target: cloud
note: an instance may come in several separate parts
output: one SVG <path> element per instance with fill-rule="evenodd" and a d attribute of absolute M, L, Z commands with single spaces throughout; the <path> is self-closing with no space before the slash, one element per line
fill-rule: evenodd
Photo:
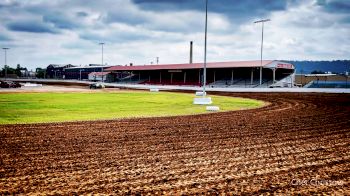
<path fill-rule="evenodd" d="M 24 20 L 26 21 L 21 21 L 11 22 L 7 24 L 7 27 L 9 30 L 22 32 L 39 33 L 51 33 L 55 34 L 59 32 L 58 31 L 52 27 L 43 23 L 37 21 L 31 20 Z"/>
<path fill-rule="evenodd" d="M 269 15 L 271 12 L 276 11 L 286 10 L 287 8 L 288 2 L 293 2 L 295 1 L 266 0 L 262 1 L 250 0 L 241 1 L 225 0 L 218 0 L 214 1 L 208 1 L 208 11 L 220 14 L 226 15 L 231 21 L 235 22 L 239 21 L 240 22 L 251 20 L 257 17 L 263 17 Z M 193 10 L 203 12 L 205 9 L 205 0 L 193 0 L 189 1 L 185 0 L 176 1 L 170 0 L 133 0 L 134 3 L 138 5 L 141 9 L 148 10 L 152 10 L 160 12 L 169 11 L 174 11 Z"/>
<path fill-rule="evenodd" d="M 350 12 L 350 1 L 348 0 L 331 0 L 325 1 L 326 0 L 322 1 L 317 1 L 318 5 L 322 6 L 326 11 L 330 12 L 341 13 L 345 13 L 349 14 Z"/>
<path fill-rule="evenodd" d="M 81 17 L 87 17 L 88 15 L 88 13 L 81 11 L 80 11 L 76 13 L 76 16 Z"/>
<path fill-rule="evenodd" d="M 73 29 L 78 28 L 81 26 L 78 22 L 77 18 L 70 18 L 65 15 L 68 13 L 56 12 L 52 12 L 43 16 L 43 20 L 44 22 L 53 24 L 56 28 L 67 29 Z"/>
<path fill-rule="evenodd" d="M 11 41 L 11 38 L 10 37 L 6 35 L 0 34 L 0 41 Z"/>
<path fill-rule="evenodd" d="M 11 54 L 17 58 L 11 58 L 14 64 L 37 66 L 45 66 L 50 63 L 66 63 L 79 64 L 100 63 L 100 51 L 99 42 L 105 42 L 105 60 L 110 64 L 126 64 L 132 62 L 136 64 L 148 64 L 159 55 L 161 63 L 182 63 L 188 61 L 189 41 L 194 41 L 194 59 L 197 63 L 203 60 L 204 26 L 204 0 L 62 0 L 38 1 L 22 0 L 1 0 L 0 5 L 0 43 L 12 48 Z M 265 24 L 264 51 L 264 59 L 346 59 L 350 50 L 350 21 L 349 0 L 247 0 L 243 1 L 231 0 L 209 0 L 208 35 L 208 61 L 216 61 L 260 59 L 261 24 L 254 24 L 255 19 L 270 18 L 271 22 Z"/>
<path fill-rule="evenodd" d="M 20 4 L 18 2 L 14 2 L 9 0 L 5 0 L 2 2 L 0 2 L 0 9 L 9 8 L 18 7 Z"/>

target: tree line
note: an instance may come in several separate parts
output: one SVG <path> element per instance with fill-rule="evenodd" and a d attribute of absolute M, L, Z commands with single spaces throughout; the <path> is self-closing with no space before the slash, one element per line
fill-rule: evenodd
<path fill-rule="evenodd" d="M 2 68 L 0 73 L 0 77 L 11 76 L 11 77 L 15 76 L 20 77 L 33 77 L 33 76 L 37 78 L 45 78 L 46 73 L 46 69 L 41 68 L 39 67 L 35 69 L 35 72 L 31 71 L 30 71 L 25 67 L 23 67 L 19 64 L 17 64 L 16 68 L 13 68 L 7 65 L 6 65 Z"/>

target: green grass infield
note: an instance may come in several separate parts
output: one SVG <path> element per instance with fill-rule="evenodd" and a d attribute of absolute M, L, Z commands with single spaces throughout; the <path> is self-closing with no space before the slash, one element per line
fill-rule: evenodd
<path fill-rule="evenodd" d="M 207 113 L 205 106 L 195 105 L 193 103 L 194 94 L 183 93 L 163 92 L 127 91 L 118 91 L 116 92 L 103 92 L 81 93 L 6 93 L 0 94 L 0 124 L 32 123 L 55 122 L 107 119 L 142 117 L 175 116 L 178 115 L 187 115 Z M 250 109 L 260 107 L 266 104 L 262 101 L 250 99 L 210 95 L 213 101 L 213 105 L 220 107 L 220 111 L 224 111 Z"/>

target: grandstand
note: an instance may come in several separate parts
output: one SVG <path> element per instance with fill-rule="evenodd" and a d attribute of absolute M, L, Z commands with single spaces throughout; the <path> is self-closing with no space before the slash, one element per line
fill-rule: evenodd
<path fill-rule="evenodd" d="M 267 87 L 294 87 L 294 67 L 292 64 L 284 62 L 271 60 L 266 60 L 261 62 L 259 61 L 239 61 L 223 62 L 207 63 L 207 85 L 214 87 L 240 87 L 252 88 Z M 197 86 L 201 86 L 203 79 L 203 63 L 192 63 L 188 64 L 171 64 L 155 65 L 133 66 L 113 66 L 105 70 L 110 72 L 116 83 L 127 84 L 141 84 L 164 85 L 174 85 Z M 260 77 L 260 67 L 262 70 Z M 260 85 L 260 80 L 262 81 Z"/>

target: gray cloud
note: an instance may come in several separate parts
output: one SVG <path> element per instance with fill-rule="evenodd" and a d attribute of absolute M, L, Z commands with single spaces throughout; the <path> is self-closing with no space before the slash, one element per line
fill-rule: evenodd
<path fill-rule="evenodd" d="M 21 21 L 11 22 L 6 25 L 9 30 L 22 32 L 39 33 L 51 33 L 55 34 L 59 31 L 54 28 L 50 26 L 40 22 L 32 20 L 23 20 L 25 21 Z"/>
<path fill-rule="evenodd" d="M 132 61 L 137 64 L 147 63 L 156 56 L 160 56 L 163 63 L 179 63 L 187 61 L 188 53 L 188 42 L 192 39 L 195 43 L 195 58 L 202 60 L 204 21 L 204 0 L 63 0 L 38 1 L 24 0 L 8 0 L 0 2 L 0 44 L 4 43 L 17 50 L 12 50 L 13 54 L 17 51 L 22 54 L 15 63 L 45 66 L 45 63 L 58 63 L 56 61 L 79 64 L 86 64 L 97 61 L 100 57 L 97 43 L 102 41 L 107 43 L 106 57 L 111 64 L 121 64 Z M 350 44 L 349 36 L 350 32 L 350 1 L 346 0 L 235 0 L 209 0 L 209 14 L 208 59 L 213 61 L 254 59 L 259 58 L 259 53 L 261 26 L 252 24 L 254 20 L 265 17 L 273 19 L 266 27 L 266 42 L 264 51 L 267 58 L 286 59 L 290 58 L 305 59 L 347 58 Z M 95 50 L 96 46 L 96 54 L 86 51 Z M 317 47 L 317 52 L 308 49 Z"/>
<path fill-rule="evenodd" d="M 52 23 L 55 27 L 65 29 L 73 29 L 78 28 L 81 26 L 77 19 L 75 18 L 72 19 L 66 16 L 66 13 L 58 12 L 50 12 L 52 13 L 45 14 L 43 17 L 43 21 L 48 23 Z"/>
<path fill-rule="evenodd" d="M 113 32 L 107 35 L 103 35 L 96 33 L 91 33 L 85 32 L 80 35 L 80 38 L 97 43 L 102 41 L 105 42 L 116 43 L 134 41 L 138 41 L 151 38 L 150 37 L 150 36 L 144 34 L 132 33 L 113 33 Z"/>
<path fill-rule="evenodd" d="M 88 13 L 81 11 L 79 12 L 78 13 L 77 11 L 76 16 L 80 17 L 84 17 L 88 16 Z"/>
<path fill-rule="evenodd" d="M 9 2 L 5 1 L 6 2 L 0 2 L 0 9 L 6 9 L 18 7 L 20 4 L 21 3 L 15 2 L 11 2 L 13 1 Z"/>
<path fill-rule="evenodd" d="M 287 9 L 288 2 L 294 2 L 294 0 L 285 1 L 279 0 L 258 0 L 260 1 L 252 0 L 239 1 L 231 0 L 218 0 L 214 1 L 209 1 L 208 6 L 208 11 L 226 15 L 232 21 L 239 21 L 241 22 L 253 19 L 254 18 L 261 17 L 265 16 L 274 11 L 279 11 Z M 140 6 L 143 9 L 148 10 L 152 10 L 162 12 L 171 10 L 175 11 L 182 10 L 192 10 L 204 12 L 205 8 L 205 0 L 190 0 L 192 1 L 184 0 L 133 0 L 133 2 Z"/>
<path fill-rule="evenodd" d="M 333 13 L 343 13 L 350 14 L 350 1 L 348 0 L 328 0 L 330 1 L 325 1 L 320 4 L 319 5 L 323 6 L 326 11 Z"/>
<path fill-rule="evenodd" d="M 9 36 L 1 34 L 0 35 L 0 41 L 11 41 L 12 40 Z"/>

